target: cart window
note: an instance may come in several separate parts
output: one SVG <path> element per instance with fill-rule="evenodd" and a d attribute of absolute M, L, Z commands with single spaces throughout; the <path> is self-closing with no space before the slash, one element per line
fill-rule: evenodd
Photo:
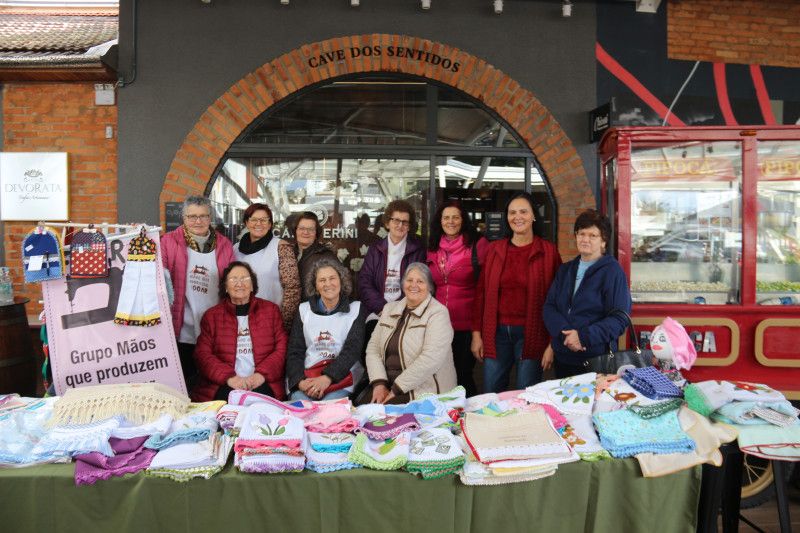
<path fill-rule="evenodd" d="M 737 142 L 681 142 L 656 146 L 634 146 L 631 158 L 631 288 L 634 301 L 710 304 L 739 304 L 741 243 L 741 145 Z"/>
<path fill-rule="evenodd" d="M 800 305 L 800 141 L 765 141 L 758 144 L 759 171 L 758 182 L 758 229 L 756 257 L 757 261 L 757 302 L 766 305 Z"/>

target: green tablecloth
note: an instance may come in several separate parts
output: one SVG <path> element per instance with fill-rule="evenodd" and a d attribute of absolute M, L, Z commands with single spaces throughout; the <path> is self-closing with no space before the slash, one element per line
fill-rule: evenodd
<path fill-rule="evenodd" d="M 18 469 L 0 470 L 0 530 L 12 532 L 112 531 L 166 531 L 238 533 L 247 531 L 312 532 L 450 532 L 485 531 L 496 533 L 521 531 L 610 532 L 694 532 L 696 525 L 701 476 L 700 467 L 659 478 L 643 479 L 635 459 L 561 465 L 554 476 L 530 482 L 488 487 L 464 487 L 455 476 L 427 481 L 406 473 L 359 470 L 319 474 L 310 473 L 271 475 L 242 474 L 230 466 L 210 480 L 197 479 L 184 484 L 137 474 L 79 487 L 74 486 L 74 465 L 47 465 Z"/>

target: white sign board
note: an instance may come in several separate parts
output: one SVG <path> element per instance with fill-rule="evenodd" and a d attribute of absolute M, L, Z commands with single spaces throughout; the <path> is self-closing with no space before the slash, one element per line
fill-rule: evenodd
<path fill-rule="evenodd" d="M 0 219 L 7 221 L 37 221 L 41 220 L 62 221 L 68 220 L 68 174 L 67 153 L 41 152 L 2 152 L 0 156 Z"/>

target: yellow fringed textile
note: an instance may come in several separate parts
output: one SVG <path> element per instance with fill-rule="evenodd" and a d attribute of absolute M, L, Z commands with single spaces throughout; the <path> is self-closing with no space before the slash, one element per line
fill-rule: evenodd
<path fill-rule="evenodd" d="M 168 414 L 176 419 L 186 414 L 190 402 L 187 396 L 168 386 L 156 383 L 139 383 L 90 386 L 68 390 L 54 405 L 53 415 L 50 421 L 50 425 L 85 424 L 115 416 L 122 415 L 131 423 L 142 424 L 154 421 L 163 414 Z"/>

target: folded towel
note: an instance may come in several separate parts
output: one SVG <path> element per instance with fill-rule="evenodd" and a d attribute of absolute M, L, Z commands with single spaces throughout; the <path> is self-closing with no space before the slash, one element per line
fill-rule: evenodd
<path fill-rule="evenodd" d="M 359 433 L 356 437 L 355 441 L 348 454 L 348 461 L 376 470 L 397 470 L 401 468 L 407 463 L 408 457 L 410 435 L 407 431 L 392 438 L 378 441 L 369 439 L 365 433 Z"/>

